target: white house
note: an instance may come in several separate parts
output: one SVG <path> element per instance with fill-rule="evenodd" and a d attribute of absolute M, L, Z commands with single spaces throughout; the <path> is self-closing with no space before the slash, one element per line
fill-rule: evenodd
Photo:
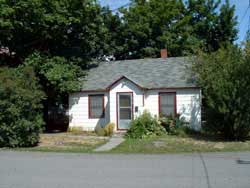
<path fill-rule="evenodd" d="M 70 118 L 69 127 L 80 127 L 84 130 L 94 130 L 96 126 L 104 126 L 110 122 L 115 123 L 115 131 L 125 130 L 129 128 L 129 122 L 144 111 L 145 108 L 153 115 L 159 116 L 159 114 L 167 115 L 172 114 L 179 114 L 189 122 L 192 128 L 197 129 L 201 128 L 201 89 L 197 86 L 190 70 L 192 63 L 189 58 L 183 57 L 176 57 L 172 58 L 143 59 L 135 60 L 130 60 L 106 62 L 101 62 L 97 67 L 90 69 L 82 87 L 81 91 L 73 93 L 69 95 L 69 112 Z"/>

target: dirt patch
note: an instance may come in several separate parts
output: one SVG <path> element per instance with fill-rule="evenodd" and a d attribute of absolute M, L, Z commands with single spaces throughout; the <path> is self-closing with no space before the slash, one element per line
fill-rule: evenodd
<path fill-rule="evenodd" d="M 40 141 L 38 147 L 58 147 L 77 146 L 81 146 L 86 145 L 90 146 L 99 144 L 108 139 L 107 137 L 90 136 L 76 135 L 69 133 L 58 133 L 54 134 L 41 134 L 40 137 Z"/>
<path fill-rule="evenodd" d="M 163 141 L 154 141 L 153 144 L 155 147 L 165 147 L 166 145 L 167 144 Z"/>
<path fill-rule="evenodd" d="M 214 146 L 215 149 L 224 149 L 225 147 L 225 145 L 223 143 L 219 142 L 220 143 L 216 143 Z"/>

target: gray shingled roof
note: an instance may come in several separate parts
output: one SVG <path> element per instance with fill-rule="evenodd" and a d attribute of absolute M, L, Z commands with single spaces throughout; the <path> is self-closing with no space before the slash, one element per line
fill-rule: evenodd
<path fill-rule="evenodd" d="M 110 85 L 123 76 L 127 78 L 143 88 L 147 89 L 158 88 L 168 88 L 191 87 L 196 87 L 195 82 L 190 70 L 192 63 L 189 58 L 185 57 L 174 57 L 172 58 L 163 59 L 161 58 L 149 59 L 127 60 L 122 61 L 100 62 L 98 67 L 90 69 L 82 87 L 82 90 L 103 90 L 107 89 Z"/>

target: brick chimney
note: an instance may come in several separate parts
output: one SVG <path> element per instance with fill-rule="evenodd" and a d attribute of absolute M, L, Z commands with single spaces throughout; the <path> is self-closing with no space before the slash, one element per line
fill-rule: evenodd
<path fill-rule="evenodd" d="M 161 58 L 167 58 L 168 56 L 167 49 L 161 49 Z"/>

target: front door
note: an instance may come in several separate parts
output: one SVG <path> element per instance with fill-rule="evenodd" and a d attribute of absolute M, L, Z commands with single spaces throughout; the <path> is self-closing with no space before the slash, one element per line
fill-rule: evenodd
<path fill-rule="evenodd" d="M 129 127 L 129 125 L 133 117 L 133 97 L 132 93 L 118 93 L 117 102 L 118 121 L 118 130 L 128 129 Z"/>

